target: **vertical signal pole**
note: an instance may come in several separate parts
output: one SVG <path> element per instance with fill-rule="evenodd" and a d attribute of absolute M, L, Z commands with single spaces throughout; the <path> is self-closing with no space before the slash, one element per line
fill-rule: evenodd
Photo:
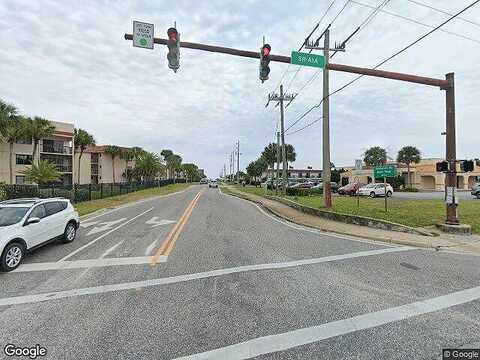
<path fill-rule="evenodd" d="M 280 173 L 279 174 L 280 160 L 280 154 L 281 156 L 280 149 L 280 132 L 277 132 L 277 144 L 276 148 L 277 158 L 276 179 L 275 194 L 278 195 L 278 189 Z"/>
<path fill-rule="evenodd" d="M 447 192 L 451 190 L 452 198 L 447 197 L 446 212 L 447 210 L 447 218 L 446 223 L 455 225 L 459 224 L 457 213 L 457 206 L 455 196 L 455 191 L 457 179 L 456 172 L 456 136 L 455 103 L 454 80 L 454 73 L 449 73 L 445 75 L 448 82 L 448 86 L 446 89 L 446 160 L 449 164 L 449 168 L 446 177 Z"/>
<path fill-rule="evenodd" d="M 281 123 L 281 129 L 282 161 L 283 165 L 282 166 L 282 194 L 286 196 L 286 187 L 287 183 L 286 178 L 287 174 L 286 163 L 286 151 L 285 144 L 284 123 L 284 103 L 283 105 L 284 98 L 283 89 L 283 85 L 280 85 L 280 101 Z"/>
<path fill-rule="evenodd" d="M 239 168 L 240 164 L 240 143 L 238 139 L 237 144 L 237 183 L 240 184 L 240 172 Z"/>
<path fill-rule="evenodd" d="M 329 61 L 329 54 L 330 46 L 329 29 L 326 29 L 324 36 L 324 47 L 325 67 L 323 73 L 323 135 L 323 171 L 322 175 L 323 183 L 323 188 L 324 206 L 328 208 L 332 207 L 331 187 L 330 148 L 329 112 L 329 71 L 328 67 Z"/>

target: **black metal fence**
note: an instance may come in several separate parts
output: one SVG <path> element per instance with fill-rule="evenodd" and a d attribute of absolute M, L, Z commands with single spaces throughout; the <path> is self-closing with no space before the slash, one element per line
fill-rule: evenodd
<path fill-rule="evenodd" d="M 41 198 L 56 197 L 60 197 L 67 198 L 76 203 L 79 202 L 105 198 L 129 193 L 150 188 L 165 186 L 173 183 L 172 179 L 166 180 L 158 180 L 139 182 L 121 183 L 89 184 L 66 186 L 55 184 L 46 186 L 28 185 L 12 185 L 0 184 L 0 201 L 18 198 L 28 198 L 37 197 Z M 186 179 L 176 179 L 175 183 L 185 183 Z"/>

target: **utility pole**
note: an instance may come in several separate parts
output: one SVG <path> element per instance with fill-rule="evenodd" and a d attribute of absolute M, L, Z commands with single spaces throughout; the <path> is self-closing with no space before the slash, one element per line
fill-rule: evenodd
<path fill-rule="evenodd" d="M 323 141 L 323 170 L 322 174 L 323 184 L 323 188 L 324 206 L 328 208 L 332 207 L 331 188 L 331 179 L 330 156 L 330 141 L 329 118 L 329 69 L 328 71 L 330 39 L 329 36 L 330 31 L 328 28 L 325 32 L 324 43 L 324 48 L 325 68 L 323 72 L 323 129 L 322 133 Z"/>
<path fill-rule="evenodd" d="M 280 159 L 280 132 L 277 132 L 277 147 L 276 145 L 277 160 L 276 179 L 275 194 L 278 195 L 278 189 L 279 181 L 280 173 L 279 175 Z"/>
<path fill-rule="evenodd" d="M 240 162 L 240 143 L 238 139 L 237 144 L 237 183 L 240 184 L 240 168 L 239 170 Z"/>
<path fill-rule="evenodd" d="M 282 193 L 284 195 L 286 194 L 287 176 L 287 170 L 286 151 L 285 142 L 284 119 L 284 101 L 292 101 L 296 95 L 290 94 L 288 95 L 283 93 L 283 85 L 280 85 L 280 93 L 279 95 L 275 93 L 269 94 L 268 101 L 266 107 L 269 105 L 270 101 L 279 102 L 280 104 L 280 113 L 281 131 L 280 135 L 281 139 L 282 159 Z"/>

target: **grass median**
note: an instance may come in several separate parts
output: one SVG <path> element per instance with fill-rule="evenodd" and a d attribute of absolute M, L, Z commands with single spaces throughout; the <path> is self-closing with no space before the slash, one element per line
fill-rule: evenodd
<path fill-rule="evenodd" d="M 441 200 L 414 200 L 396 199 L 395 196 L 388 198 L 388 212 L 385 212 L 384 203 L 384 198 L 378 198 L 372 199 L 368 197 L 361 197 L 357 206 L 357 197 L 341 196 L 334 196 L 332 211 L 344 214 L 358 215 L 368 217 L 385 220 L 413 227 L 429 227 L 445 221 L 445 203 Z M 458 210 L 461 222 L 472 226 L 472 233 L 480 234 L 480 201 L 473 200 L 460 202 Z M 299 197 L 287 196 L 286 198 L 306 206 L 317 208 L 322 208 L 324 205 L 322 195 L 314 195 L 312 196 L 303 196 Z M 262 196 L 266 194 L 275 195 L 274 191 L 270 191 L 266 192 L 264 188 L 246 187 L 242 187 L 236 186 L 238 190 Z"/>
<path fill-rule="evenodd" d="M 104 208 L 112 208 L 121 205 L 157 196 L 164 195 L 183 190 L 192 185 L 192 183 L 181 183 L 177 184 L 173 184 L 160 187 L 156 187 L 137 191 L 122 195 L 115 196 L 107 198 L 82 202 L 74 204 L 75 208 L 78 212 L 80 216 L 85 215 Z"/>

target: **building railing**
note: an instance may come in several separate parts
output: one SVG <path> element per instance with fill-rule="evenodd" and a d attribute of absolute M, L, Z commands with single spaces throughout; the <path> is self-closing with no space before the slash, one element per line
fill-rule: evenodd
<path fill-rule="evenodd" d="M 72 147 L 66 146 L 61 146 L 48 144 L 44 144 L 43 143 L 41 152 L 48 153 L 62 154 L 66 154 L 71 155 L 73 151 Z"/>
<path fill-rule="evenodd" d="M 111 197 L 150 188 L 165 186 L 173 183 L 172 179 L 166 180 L 158 180 L 139 182 L 121 183 L 89 184 L 64 186 L 59 184 L 52 184 L 47 186 L 27 185 L 14 185 L 0 184 L 0 201 L 17 198 L 34 197 L 44 198 L 53 197 L 62 197 L 70 199 L 74 203 Z M 185 183 L 186 179 L 176 179 L 175 183 Z"/>

